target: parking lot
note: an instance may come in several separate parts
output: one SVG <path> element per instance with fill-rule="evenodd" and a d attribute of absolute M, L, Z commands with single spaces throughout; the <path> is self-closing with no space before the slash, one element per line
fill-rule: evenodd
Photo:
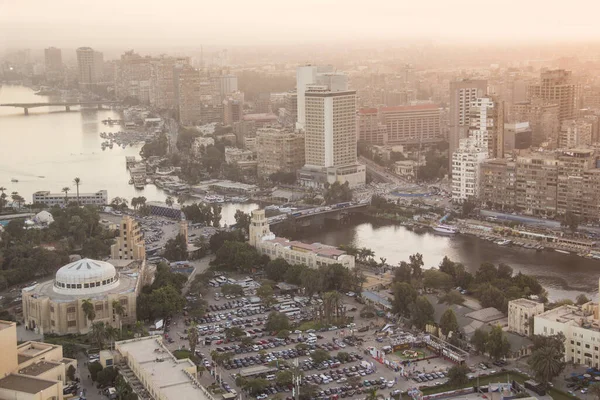
<path fill-rule="evenodd" d="M 216 296 L 220 288 L 211 288 L 204 297 L 209 303 L 209 313 L 197 319 L 199 338 L 196 354 L 203 358 L 202 364 L 212 372 L 203 376 L 203 381 L 210 382 L 218 375 L 223 390 L 241 392 L 241 388 L 236 385 L 236 376 L 245 375 L 247 380 L 257 377 L 267 379 L 269 386 L 255 396 L 259 400 L 275 396 L 285 398 L 292 398 L 292 385 L 277 383 L 277 372 L 291 370 L 296 376 L 301 371 L 300 390 L 308 385 L 316 386 L 315 397 L 333 400 L 340 398 L 364 398 L 374 389 L 385 395 L 424 385 L 439 385 L 447 380 L 445 373 L 453 364 L 445 359 L 437 358 L 413 362 L 406 366 L 404 376 L 398 371 L 381 364 L 364 351 L 371 347 L 383 348 L 387 343 L 379 338 L 371 326 L 373 322 L 384 323 L 383 319 L 364 320 L 358 314 L 361 307 L 352 296 L 342 296 L 348 315 L 355 319 L 351 325 L 326 329 L 301 331 L 293 329 L 287 338 L 277 337 L 275 332 L 266 332 L 264 326 L 271 311 L 259 304 L 249 304 L 253 293 L 239 298 Z M 167 345 L 172 350 L 188 348 L 186 317 L 181 316 L 172 320 L 167 335 Z M 291 313 L 290 321 L 297 322 L 313 318 L 311 303 L 299 307 L 300 311 Z M 227 340 L 225 332 L 230 327 L 239 327 L 250 340 Z M 330 358 L 317 363 L 311 356 L 318 350 L 325 350 Z M 229 358 L 218 366 L 211 355 L 229 354 Z M 280 296 L 278 301 L 287 302 L 291 299 Z"/>

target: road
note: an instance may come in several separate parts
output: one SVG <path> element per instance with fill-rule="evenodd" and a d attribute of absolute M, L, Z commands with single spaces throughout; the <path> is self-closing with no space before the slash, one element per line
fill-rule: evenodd
<path fill-rule="evenodd" d="M 360 162 L 366 165 L 368 172 L 372 175 L 374 175 L 381 180 L 386 183 L 390 183 L 398 185 L 406 182 L 401 179 L 388 171 L 383 167 L 380 166 L 371 160 L 361 156 L 359 158 Z"/>

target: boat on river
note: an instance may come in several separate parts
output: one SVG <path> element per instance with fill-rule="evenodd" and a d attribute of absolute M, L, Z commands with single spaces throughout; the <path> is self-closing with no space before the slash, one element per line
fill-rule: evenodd
<path fill-rule="evenodd" d="M 452 235 L 458 233 L 458 229 L 455 227 L 450 225 L 442 224 L 441 223 L 434 226 L 433 225 L 433 230 L 438 233 L 443 234 Z"/>
<path fill-rule="evenodd" d="M 12 177 L 11 182 L 16 183 L 20 182 L 19 181 L 18 179 L 14 178 L 13 179 Z"/>

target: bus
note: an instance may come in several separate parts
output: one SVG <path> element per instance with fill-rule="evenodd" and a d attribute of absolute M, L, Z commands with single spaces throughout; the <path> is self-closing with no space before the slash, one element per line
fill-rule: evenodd
<path fill-rule="evenodd" d="M 284 310 L 280 311 L 288 317 L 293 316 L 300 314 L 301 311 L 300 308 L 294 307 L 290 308 L 288 308 Z"/>

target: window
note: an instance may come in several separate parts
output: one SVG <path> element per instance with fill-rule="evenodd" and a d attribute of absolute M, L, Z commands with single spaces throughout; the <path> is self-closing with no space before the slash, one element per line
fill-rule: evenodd
<path fill-rule="evenodd" d="M 103 304 L 96 304 L 95 306 L 95 310 L 98 311 L 102 311 L 103 309 Z"/>
<path fill-rule="evenodd" d="M 72 306 L 67 308 L 67 313 L 75 313 L 76 308 Z"/>
<path fill-rule="evenodd" d="M 72 321 L 68 321 L 67 324 L 68 327 L 75 327 L 76 325 L 76 321 L 74 320 Z"/>

